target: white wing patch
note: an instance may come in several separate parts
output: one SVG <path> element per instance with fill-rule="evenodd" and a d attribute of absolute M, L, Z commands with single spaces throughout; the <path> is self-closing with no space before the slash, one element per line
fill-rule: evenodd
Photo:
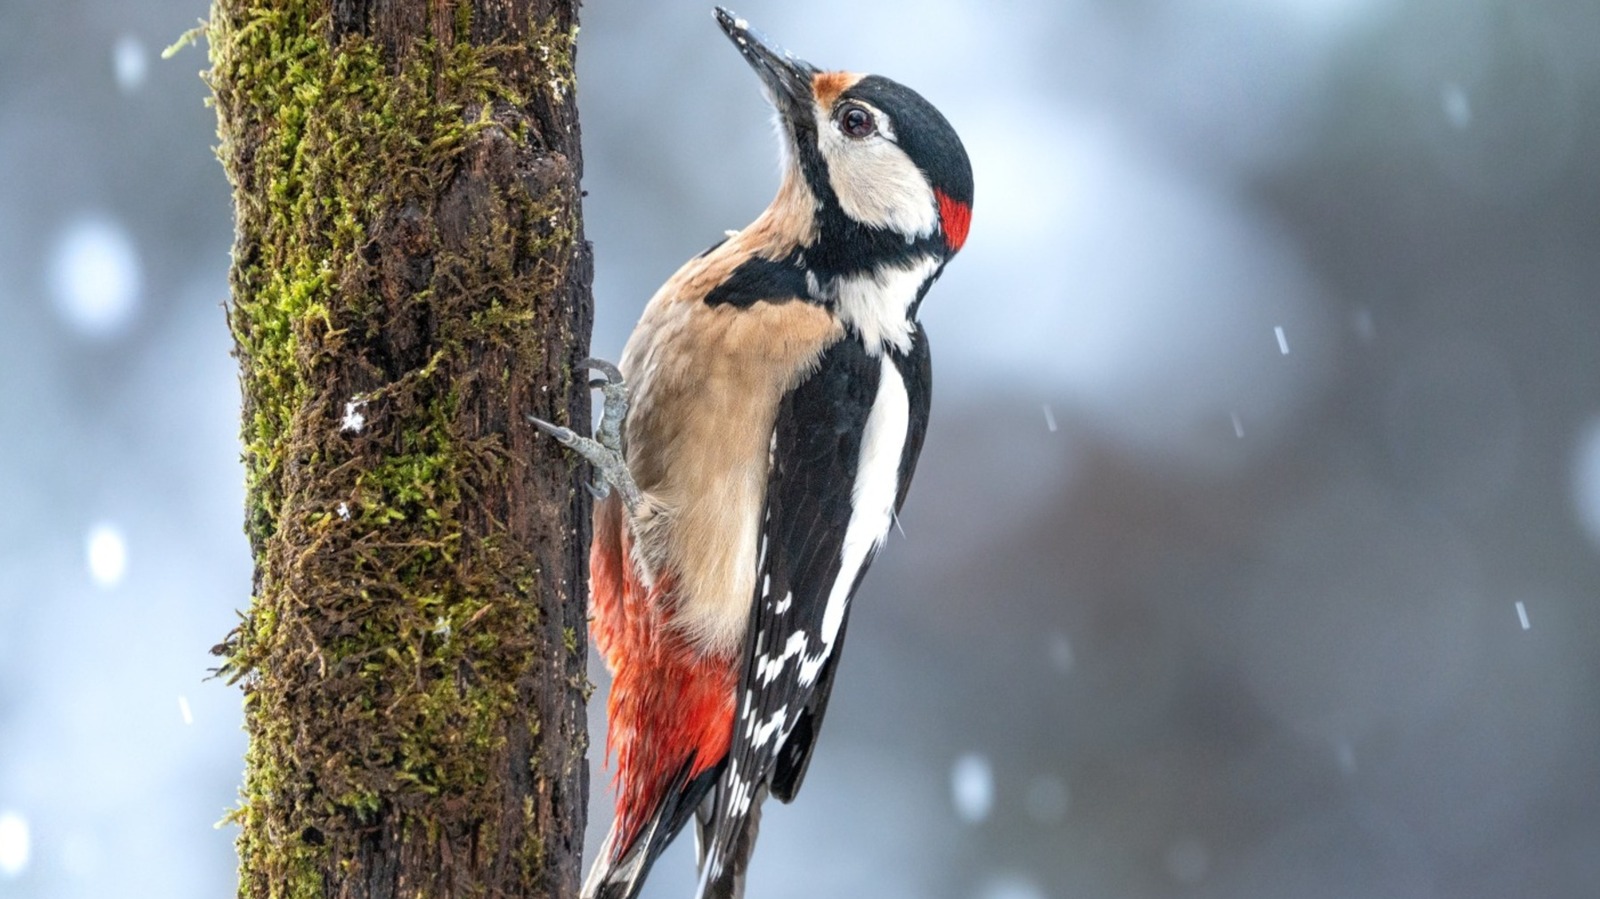
<path fill-rule="evenodd" d="M 886 538 L 893 521 L 901 467 L 911 427 L 911 402 L 906 382 L 892 356 L 878 349 L 879 380 L 863 429 L 850 492 L 850 514 L 838 546 L 838 566 L 831 583 L 807 585 L 827 595 L 806 592 L 806 601 L 823 601 L 821 621 L 815 624 L 814 610 L 806 608 L 805 623 L 794 623 L 781 644 L 777 642 L 779 624 L 774 618 L 792 609 L 796 594 L 780 585 L 775 593 L 771 577 L 762 577 L 758 601 L 768 630 L 755 637 L 760 647 L 743 687 L 734 745 L 720 781 L 716 815 L 720 818 L 706 854 L 700 882 L 700 896 L 723 874 L 724 855 L 752 810 L 767 794 L 768 782 L 801 716 L 808 711 L 819 676 L 838 646 L 852 591 L 873 555 Z M 757 552 L 764 569 L 768 546 L 765 535 Z M 789 757 L 789 764 L 803 764 L 803 756 Z M 842 498 L 832 491 L 845 485 L 830 488 L 831 503 Z M 827 564 L 825 556 L 808 561 L 809 572 L 813 561 Z M 768 519 L 762 529 L 764 536 L 772 522 Z M 758 694 L 768 703 L 757 703 Z"/>
<path fill-rule="evenodd" d="M 804 654 L 799 680 L 804 687 L 813 684 L 832 650 L 845 616 L 851 592 L 860 573 L 872 554 L 883 542 L 889 530 L 898 489 L 899 469 L 909 427 L 909 397 L 899 370 L 888 355 L 881 358 L 879 388 L 867 421 L 852 494 L 852 512 L 841 551 L 841 567 L 827 600 L 822 625 L 822 648 L 816 655 Z"/>

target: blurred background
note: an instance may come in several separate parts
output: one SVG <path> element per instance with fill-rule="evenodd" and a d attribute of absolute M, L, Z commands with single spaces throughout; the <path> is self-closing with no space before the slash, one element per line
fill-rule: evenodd
<path fill-rule="evenodd" d="M 944 0 L 790 3 L 748 0 L 737 11 L 813 63 L 885 73 L 922 91 L 964 135 L 977 175 L 972 239 L 923 307 L 936 361 L 935 417 L 903 524 L 862 588 L 825 736 L 801 801 L 768 811 L 751 897 L 871 896 L 886 899 L 1264 899 L 1590 897 L 1600 894 L 1600 6 L 1589 0 Z M 223 313 L 232 216 L 193 48 L 164 63 L 157 53 L 207 12 L 203 0 L 0 2 L 0 657 L 0 896 L 200 898 L 233 892 L 233 831 L 212 826 L 231 804 L 243 764 L 238 691 L 206 678 L 209 654 L 249 598 L 234 371 Z M 682 261 L 761 210 L 776 185 L 776 143 L 753 76 L 711 22 L 708 2 L 595 3 L 585 9 L 579 64 L 589 234 L 598 255 L 596 354 L 615 359 L 646 298 Z M 687 839 L 657 867 L 647 898 L 687 896 L 693 879 Z M 610 807 L 597 762 L 592 835 L 603 833 Z"/>

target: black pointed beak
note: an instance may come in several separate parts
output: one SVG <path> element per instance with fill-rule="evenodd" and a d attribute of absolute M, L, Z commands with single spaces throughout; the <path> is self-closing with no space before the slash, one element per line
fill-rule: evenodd
<path fill-rule="evenodd" d="M 817 72 L 816 68 L 767 41 L 750 27 L 748 22 L 722 7 L 716 7 L 715 14 L 718 23 L 760 78 L 778 112 L 790 123 L 811 121 L 813 97 L 812 79 Z"/>

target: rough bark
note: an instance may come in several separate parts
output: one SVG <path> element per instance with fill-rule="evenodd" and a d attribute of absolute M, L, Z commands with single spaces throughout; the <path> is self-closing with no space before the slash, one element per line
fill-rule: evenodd
<path fill-rule="evenodd" d="M 229 315 L 241 371 L 248 535 L 256 558 L 251 609 L 218 651 L 244 688 L 249 748 L 238 809 L 241 897 L 564 897 L 576 895 L 586 799 L 584 583 L 589 498 L 557 444 L 538 436 L 524 416 L 586 423 L 590 404 L 577 364 L 589 342 L 591 263 L 579 212 L 581 162 L 572 82 L 577 0 L 216 0 L 208 26 L 222 163 L 234 188 L 237 216 Z"/>

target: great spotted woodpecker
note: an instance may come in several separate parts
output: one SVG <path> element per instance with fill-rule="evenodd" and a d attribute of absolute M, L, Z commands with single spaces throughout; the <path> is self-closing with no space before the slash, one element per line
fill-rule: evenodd
<path fill-rule="evenodd" d="M 592 635 L 610 670 L 608 753 L 616 754 L 616 820 L 583 888 L 585 899 L 633 899 L 654 860 L 694 814 L 697 818 L 701 899 L 740 897 L 764 797 L 793 800 L 807 769 L 838 665 L 850 602 L 905 496 L 921 448 L 930 407 L 931 372 L 927 337 L 916 316 L 925 294 L 967 237 L 973 193 L 971 167 L 958 136 L 940 113 L 916 92 L 881 76 L 822 71 L 777 49 L 720 7 L 716 20 L 757 73 L 779 117 L 784 175 L 775 200 L 753 223 L 686 263 L 650 300 L 624 351 L 619 372 L 605 365 L 606 412 L 594 440 L 544 422 L 536 422 L 594 463 L 600 482 L 591 555 Z"/>

